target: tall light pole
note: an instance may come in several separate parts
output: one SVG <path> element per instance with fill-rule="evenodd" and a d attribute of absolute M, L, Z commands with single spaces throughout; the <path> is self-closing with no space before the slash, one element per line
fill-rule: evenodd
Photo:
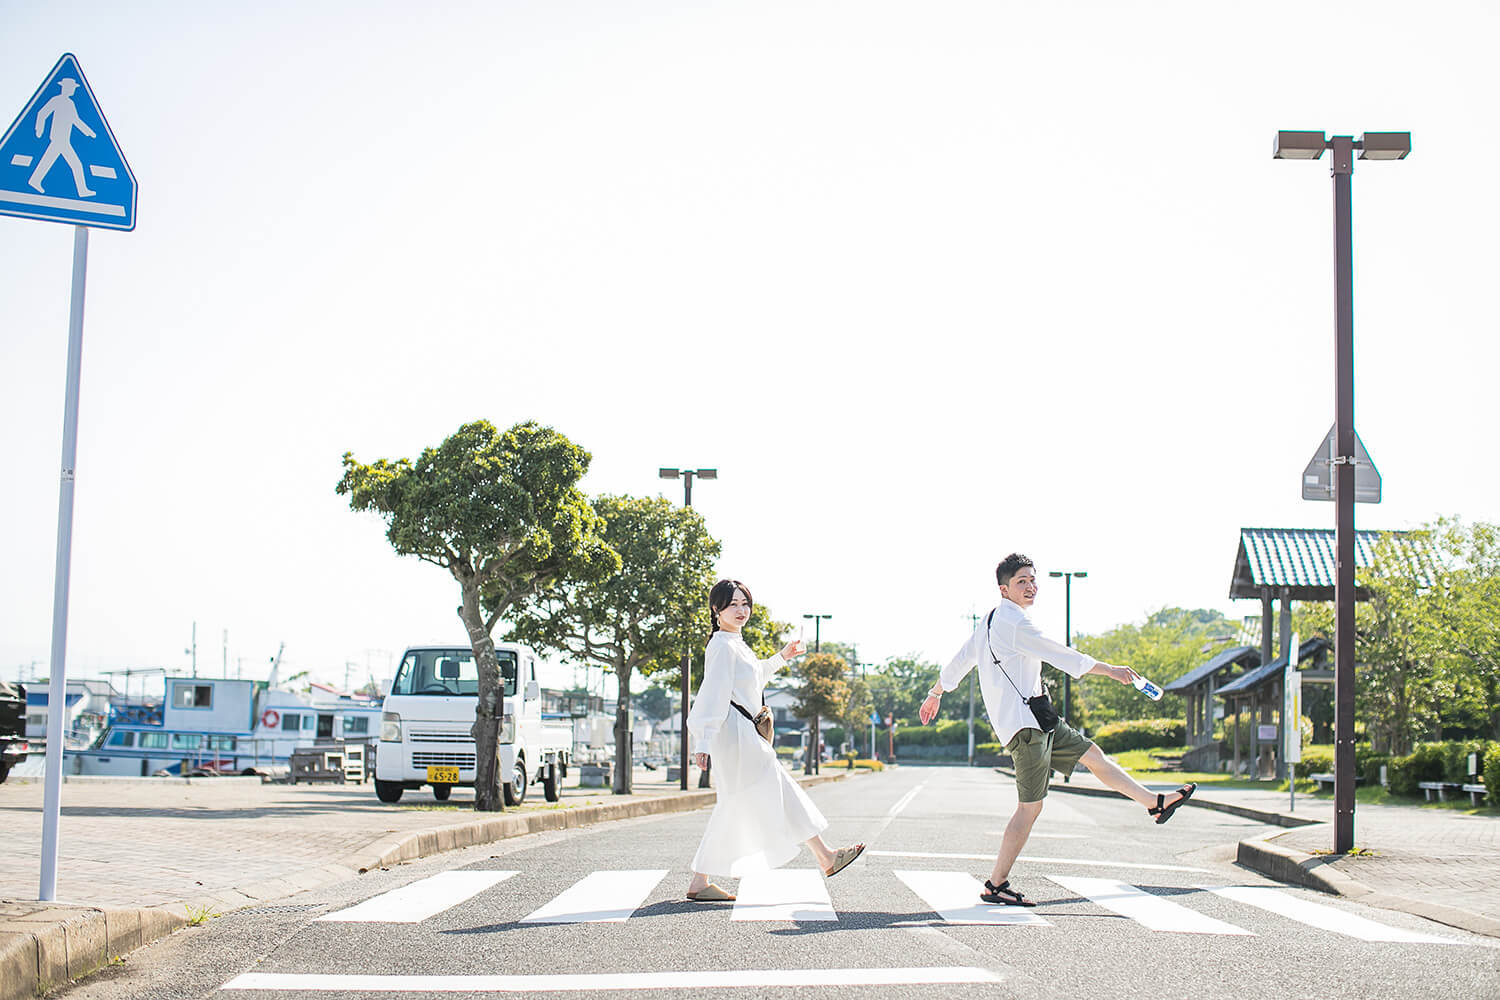
<path fill-rule="evenodd" d="M 687 778 L 689 757 L 687 724 L 690 696 L 690 652 L 684 652 L 681 665 L 680 758 L 680 790 L 686 790 L 688 786 Z M 692 483 L 694 477 L 701 479 L 717 479 L 717 469 L 695 469 L 659 468 L 659 479 L 684 479 L 684 506 L 690 508 Z M 707 787 L 707 771 L 700 778 L 700 787 Z M 622 694 L 628 698 L 628 691 Z"/>
<path fill-rule="evenodd" d="M 1332 458 L 1336 526 L 1335 637 L 1335 793 L 1334 852 L 1341 855 L 1354 847 L 1353 831 L 1355 763 L 1354 747 L 1355 547 L 1354 525 L 1356 437 L 1354 423 L 1352 249 L 1352 212 L 1351 183 L 1355 149 L 1363 160 L 1400 160 L 1411 152 L 1410 132 L 1365 132 L 1356 139 L 1349 136 L 1326 137 L 1323 132 L 1277 131 L 1272 158 L 1316 160 L 1331 149 L 1331 172 L 1333 181 L 1336 309 L 1335 352 L 1335 453 Z"/>
<path fill-rule="evenodd" d="M 814 712 L 812 729 L 809 734 L 809 746 L 804 756 L 804 774 L 818 773 L 820 760 L 820 741 L 819 730 L 817 724 L 818 718 Z M 814 620 L 815 632 L 814 653 L 820 652 L 820 626 L 821 620 L 831 619 L 831 614 L 805 614 L 801 617 Z"/>
<path fill-rule="evenodd" d="M 1071 582 L 1073 578 L 1087 578 L 1087 571 L 1050 571 L 1049 576 L 1055 578 L 1060 577 L 1065 579 L 1065 644 L 1071 648 Z M 1064 672 L 1064 693 L 1062 717 L 1066 721 L 1070 722 L 1071 690 L 1071 676 Z"/>

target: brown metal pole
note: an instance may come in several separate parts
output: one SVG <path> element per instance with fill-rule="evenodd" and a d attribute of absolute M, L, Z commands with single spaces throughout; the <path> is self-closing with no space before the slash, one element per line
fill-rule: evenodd
<path fill-rule="evenodd" d="M 1354 153 L 1352 137 L 1335 135 L 1331 140 L 1334 203 L 1336 310 L 1336 452 L 1333 471 L 1336 513 L 1335 734 L 1335 806 L 1333 851 L 1341 855 L 1354 847 L 1355 772 L 1354 731 L 1355 699 L 1355 468 L 1352 461 L 1355 453 L 1353 353 L 1352 230 L 1351 185 Z"/>
<path fill-rule="evenodd" d="M 688 718 L 690 691 L 690 654 L 684 654 L 681 665 L 682 678 L 681 683 L 680 777 L 680 790 L 688 790 L 688 771 L 689 751 L 687 722 Z"/>

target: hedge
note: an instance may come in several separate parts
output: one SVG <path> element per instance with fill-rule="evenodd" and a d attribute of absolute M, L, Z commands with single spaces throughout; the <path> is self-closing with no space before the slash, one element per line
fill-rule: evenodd
<path fill-rule="evenodd" d="M 1122 752 L 1127 750 L 1184 745 L 1186 738 L 1186 723 L 1180 719 L 1163 719 L 1159 718 L 1123 721 L 1104 725 L 1091 735 L 1092 740 L 1106 754 Z"/>

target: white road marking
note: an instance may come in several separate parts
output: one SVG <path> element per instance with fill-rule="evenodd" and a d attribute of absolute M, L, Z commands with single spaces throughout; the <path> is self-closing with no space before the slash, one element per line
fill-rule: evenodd
<path fill-rule="evenodd" d="M 1036 856 L 1021 856 L 1016 860 L 1032 863 L 1054 864 L 1167 871 L 1176 871 L 1207 874 L 1207 870 L 1188 866 L 1183 866 Z M 994 861 L 994 853 L 984 854 L 886 851 L 867 849 L 865 855 L 888 857 Z"/>
<path fill-rule="evenodd" d="M 1028 840 L 1037 839 L 1089 839 L 1088 835 L 1078 834 L 1066 834 L 1033 832 L 1029 835 Z M 1004 836 L 1004 830 L 992 830 L 990 831 L 985 831 L 985 835 L 992 836 Z"/>
<path fill-rule="evenodd" d="M 768 871 L 745 876 L 740 881 L 732 916 L 735 921 L 833 921 L 837 920 L 823 877 L 817 870 L 774 869 Z"/>
<path fill-rule="evenodd" d="M 1071 876 L 1047 875 L 1049 879 L 1111 911 L 1130 918 L 1155 931 L 1186 933 L 1256 936 L 1251 932 L 1196 912 L 1186 907 L 1146 892 L 1137 887 L 1113 880 Z"/>
<path fill-rule="evenodd" d="M 999 983 L 1002 977 L 987 969 L 974 967 L 937 966 L 890 968 L 719 970 L 647 973 L 618 972 L 587 974 L 495 975 L 367 975 L 246 973 L 220 987 L 224 990 L 342 991 L 353 993 L 449 992 L 474 993 L 522 993 L 556 991 L 615 991 L 665 989 L 714 990 L 728 988 L 746 988 L 761 991 L 780 988 L 987 983 Z"/>
<path fill-rule="evenodd" d="M 447 871 L 379 895 L 346 909 L 318 917 L 316 921 L 337 922 L 372 922 L 417 923 L 470 898 L 517 874 L 517 871 Z"/>
<path fill-rule="evenodd" d="M 667 870 L 595 871 L 523 919 L 520 923 L 570 923 L 623 922 L 630 917 L 667 873 Z"/>
<path fill-rule="evenodd" d="M 1453 939 L 1390 927 L 1333 907 L 1303 899 L 1279 889 L 1268 887 L 1234 886 L 1199 886 L 1216 894 L 1234 901 L 1263 909 L 1298 922 L 1335 933 L 1367 941 L 1451 944 L 1460 943 Z"/>
<path fill-rule="evenodd" d="M 888 811 L 887 816 L 894 817 L 903 811 L 910 802 L 918 795 L 925 785 L 925 782 L 913 788 L 894 804 Z"/>
<path fill-rule="evenodd" d="M 963 873 L 927 871 L 898 871 L 894 873 L 934 911 L 947 922 L 961 924 L 995 924 L 1051 926 L 1048 922 L 1029 908 L 984 903 L 977 898 L 981 889 L 981 881 Z"/>

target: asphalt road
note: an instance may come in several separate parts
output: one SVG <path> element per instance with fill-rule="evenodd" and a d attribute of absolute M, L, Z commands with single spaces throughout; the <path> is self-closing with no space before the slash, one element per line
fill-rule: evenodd
<path fill-rule="evenodd" d="M 621 822 L 459 851 L 208 921 L 149 947 L 88 981 L 55 994 L 68 1000 L 213 998 L 217 1000 L 316 1000 L 377 996 L 416 998 L 511 995 L 660 997 L 723 996 L 933 997 L 1400 998 L 1437 996 L 1491 1000 L 1500 992 L 1500 943 L 1411 917 L 1273 883 L 1231 864 L 1233 844 L 1261 826 L 1210 810 L 1186 809 L 1159 827 L 1130 801 L 1053 794 L 1012 877 L 1040 905 L 1034 910 L 982 906 L 975 897 L 1014 804 L 1011 780 L 983 768 L 905 767 L 817 787 L 810 793 L 831 821 L 830 843 L 866 841 L 867 855 L 825 883 L 807 853 L 759 886 L 744 879 L 739 904 L 696 904 L 684 899 L 688 864 L 706 822 L 707 811 Z"/>

